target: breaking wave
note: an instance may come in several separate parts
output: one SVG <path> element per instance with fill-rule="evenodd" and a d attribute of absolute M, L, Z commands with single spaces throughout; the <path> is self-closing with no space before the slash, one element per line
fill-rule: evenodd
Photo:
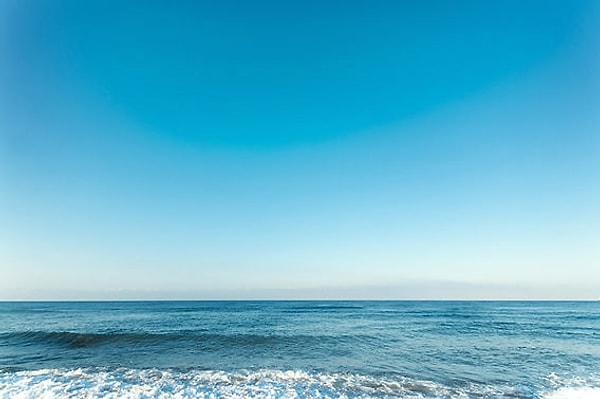
<path fill-rule="evenodd" d="M 76 369 L 74 370 L 45 370 L 2 373 L 0 377 L 0 394 L 2 398 L 165 398 L 333 398 L 346 397 L 351 398 L 368 397 L 405 398 L 440 397 L 464 397 L 467 392 L 452 389 L 424 381 L 413 381 L 402 377 L 390 378 L 377 378 L 365 375 L 338 373 L 321 374 L 290 370 L 286 371 L 268 370 L 229 373 L 221 371 L 203 371 L 199 370 L 181 371 L 152 369 L 148 370 L 122 369 L 113 371 L 89 369 Z"/>
<path fill-rule="evenodd" d="M 77 369 L 48 369 L 32 371 L 0 371 L 0 398 L 72 398 L 126 398 L 157 398 L 164 399 L 179 398 L 307 398 L 405 398 L 409 399 L 442 398 L 510 398 L 571 399 L 596 399 L 600 397 L 600 387 L 582 386 L 564 386 L 537 393 L 522 388 L 505 385 L 462 384 L 458 387 L 452 387 L 429 381 L 421 381 L 396 375 L 374 376 L 352 373 L 321 373 L 296 370 L 264 370 L 231 372 L 208 370 L 113 369 L 81 368 Z"/>

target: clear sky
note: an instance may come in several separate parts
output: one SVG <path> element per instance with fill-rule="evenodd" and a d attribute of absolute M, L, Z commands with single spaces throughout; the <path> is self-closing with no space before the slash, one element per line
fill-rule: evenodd
<path fill-rule="evenodd" d="M 291 298 L 553 298 L 594 299 L 600 295 L 600 3 L 596 1 L 312 1 L 0 0 L 0 299 Z"/>

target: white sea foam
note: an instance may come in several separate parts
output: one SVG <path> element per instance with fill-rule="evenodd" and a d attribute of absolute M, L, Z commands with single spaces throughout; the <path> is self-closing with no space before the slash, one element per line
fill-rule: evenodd
<path fill-rule="evenodd" d="M 421 381 L 398 376 L 378 377 L 352 373 L 311 373 L 299 370 L 268 370 L 231 372 L 194 370 L 186 371 L 149 369 L 145 370 L 129 369 L 106 370 L 96 369 L 47 370 L 12 372 L 0 372 L 0 399 L 91 399 L 96 398 L 111 399 L 121 398 L 130 399 L 243 398 L 325 399 L 330 398 L 398 398 L 415 399 L 438 398 L 459 399 L 476 398 L 529 397 L 509 386 L 496 386 L 464 384 L 460 388 L 453 388 L 429 381 Z M 576 387 L 561 386 L 539 396 L 542 399 L 600 399 L 600 388 L 580 386 Z"/>
<path fill-rule="evenodd" d="M 289 371 L 267 370 L 248 372 L 227 373 L 220 371 L 190 371 L 140 370 L 124 369 L 112 371 L 85 369 L 73 370 L 46 370 L 0 373 L 0 398 L 22 399 L 95 398 L 142 398 L 173 399 L 196 398 L 322 398 L 386 398 L 465 397 L 464 392 L 454 390 L 426 381 L 416 381 L 403 378 L 378 378 L 364 375 L 345 373 L 309 373 L 302 371 Z"/>
<path fill-rule="evenodd" d="M 561 388 L 543 395 L 542 396 L 543 399 L 600 399 L 600 387 L 561 387 Z"/>

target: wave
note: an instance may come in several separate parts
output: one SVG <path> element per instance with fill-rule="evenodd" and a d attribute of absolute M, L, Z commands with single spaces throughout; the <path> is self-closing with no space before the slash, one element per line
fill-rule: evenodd
<path fill-rule="evenodd" d="M 52 344 L 63 345 L 73 347 L 83 347 L 112 342 L 118 342 L 133 343 L 151 339 L 155 339 L 159 336 L 155 334 L 121 333 L 102 334 L 98 333 L 80 333 L 64 331 L 25 331 L 23 332 L 16 332 L 0 334 L 0 339 L 10 341 L 16 341 L 22 344 Z M 174 336 L 171 338 L 178 338 Z"/>
<path fill-rule="evenodd" d="M 512 386 L 463 385 L 459 387 L 452 387 L 429 381 L 421 381 L 396 375 L 376 376 L 351 373 L 315 373 L 298 370 L 264 370 L 231 372 L 208 370 L 117 369 L 113 370 L 91 368 L 66 370 L 52 369 L 14 372 L 0 371 L 0 398 L 107 398 L 159 398 L 163 399 L 180 398 L 296 398 L 303 399 L 322 398 L 451 398 L 531 398 L 530 394 Z M 596 394 L 596 396 L 562 396 L 570 392 L 558 391 L 542 397 L 546 399 L 561 399 L 566 397 L 597 398 L 598 388 L 590 388 L 592 391 L 578 390 L 584 395 Z"/>
<path fill-rule="evenodd" d="M 202 331 L 180 331 L 176 333 L 119 332 L 103 333 L 84 333 L 64 331 L 21 331 L 0 334 L 0 340 L 23 345 L 39 344 L 65 346 L 71 348 L 81 348 L 106 344 L 117 344 L 132 345 L 141 344 L 146 345 L 161 344 L 184 341 L 206 346 L 217 345 L 225 345 L 248 346 L 286 344 L 298 342 L 313 342 L 338 344 L 350 340 L 366 342 L 374 337 L 366 335 L 290 335 L 232 334 L 207 333 Z"/>

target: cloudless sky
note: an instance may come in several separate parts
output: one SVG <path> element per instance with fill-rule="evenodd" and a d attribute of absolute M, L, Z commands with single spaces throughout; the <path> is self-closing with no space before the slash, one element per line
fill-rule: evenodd
<path fill-rule="evenodd" d="M 0 299 L 289 298 L 552 298 L 595 299 L 600 293 L 600 5 L 594 1 L 274 1 L 0 0 Z"/>

